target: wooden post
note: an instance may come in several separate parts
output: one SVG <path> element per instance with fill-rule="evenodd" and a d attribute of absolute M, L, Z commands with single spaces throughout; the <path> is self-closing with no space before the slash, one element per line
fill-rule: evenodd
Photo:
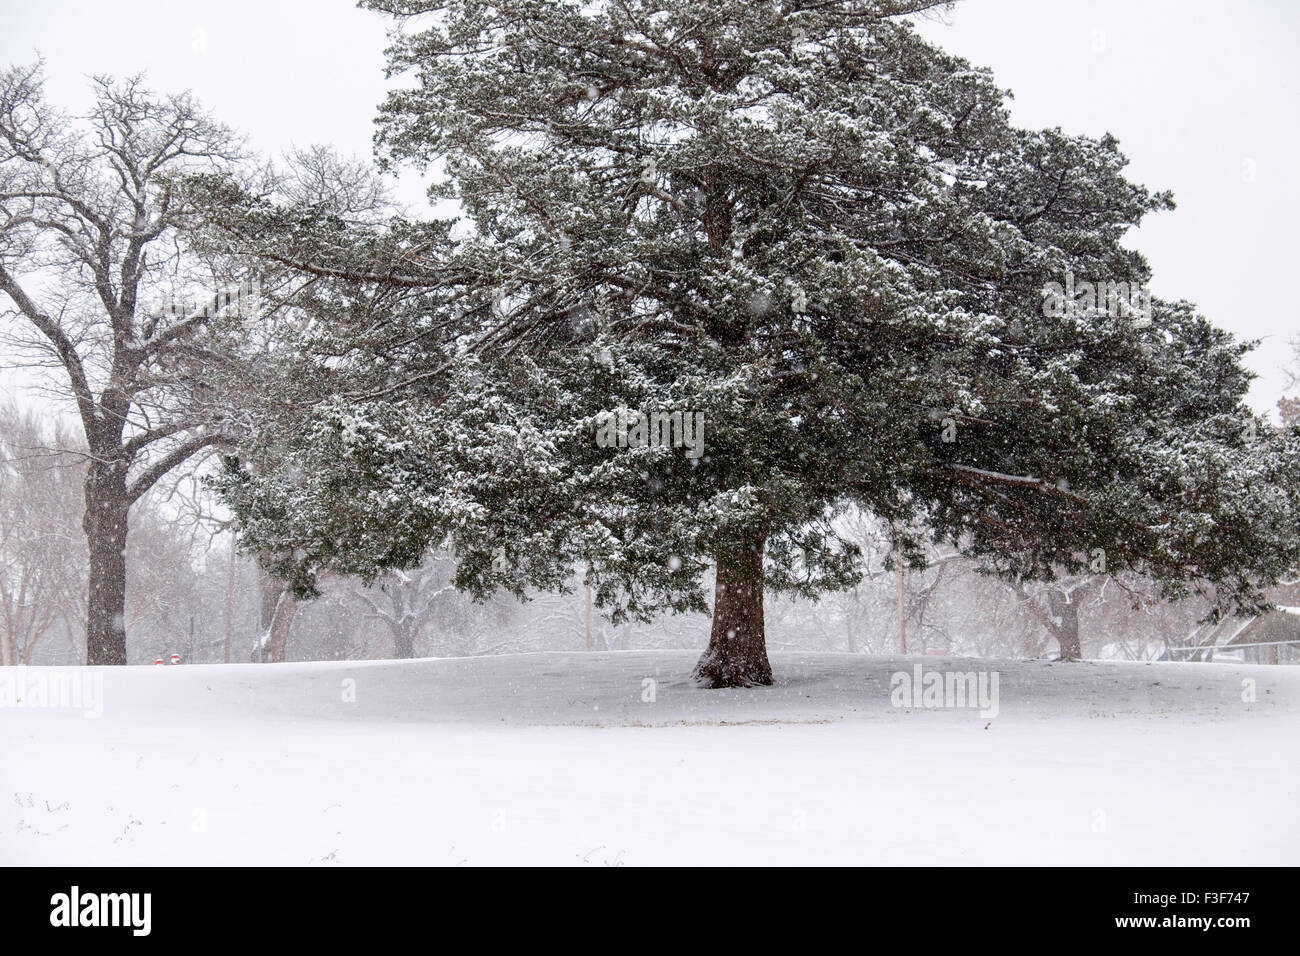
<path fill-rule="evenodd" d="M 904 576 L 904 569 L 900 559 L 897 570 L 897 594 L 899 625 L 899 633 L 901 653 L 905 656 L 908 652 L 907 647 L 906 634 Z"/>
<path fill-rule="evenodd" d="M 894 521 L 894 560 L 896 560 L 898 620 L 900 647 L 900 653 L 906 656 L 907 652 L 905 609 L 905 575 L 903 563 L 903 557 L 899 545 L 902 536 L 903 526 L 901 521 Z"/>
<path fill-rule="evenodd" d="M 236 565 L 236 539 L 232 531 L 231 540 L 226 600 L 226 624 L 224 658 L 224 662 L 228 664 L 231 660 L 233 637 L 233 612 Z"/>
<path fill-rule="evenodd" d="M 585 589 L 585 625 L 586 649 L 589 653 L 593 648 L 592 621 L 592 606 L 593 602 L 591 584 L 587 583 Z M 590 565 L 588 568 L 588 574 L 590 574 Z"/>

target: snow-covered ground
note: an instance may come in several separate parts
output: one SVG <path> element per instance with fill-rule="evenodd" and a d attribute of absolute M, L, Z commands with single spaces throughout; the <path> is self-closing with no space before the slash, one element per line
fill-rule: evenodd
<path fill-rule="evenodd" d="M 0 863 L 11 864 L 712 864 L 1300 864 L 1300 668 L 1178 663 L 1047 663 L 812 654 L 774 654 L 777 687 L 705 692 L 685 681 L 696 655 L 682 652 L 624 652 L 409 661 L 95 669 L 102 679 L 102 717 L 86 717 L 79 708 L 30 708 L 32 688 L 70 669 L 1 670 L 0 676 L 30 694 L 24 705 L 0 708 Z M 998 672 L 998 713 L 990 717 L 971 707 L 895 707 L 890 694 L 895 672 L 913 673 L 918 659 L 926 670 Z"/>

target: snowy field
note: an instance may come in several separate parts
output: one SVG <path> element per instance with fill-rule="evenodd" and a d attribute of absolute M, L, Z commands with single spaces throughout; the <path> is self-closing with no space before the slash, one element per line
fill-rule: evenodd
<path fill-rule="evenodd" d="M 1213 664 L 1008 662 L 815 654 L 774 654 L 777 687 L 703 692 L 686 682 L 695 653 L 627 652 L 359 663 L 138 667 L 101 670 L 102 717 L 71 708 L 32 707 L 31 689 L 54 670 L 0 671 L 30 697 L 0 711 L 0 863 L 81 865 L 368 864 L 1300 864 L 1300 668 Z M 895 707 L 891 701 L 892 675 L 919 662 L 928 670 L 998 672 L 998 713 L 990 717 L 971 707 Z"/>

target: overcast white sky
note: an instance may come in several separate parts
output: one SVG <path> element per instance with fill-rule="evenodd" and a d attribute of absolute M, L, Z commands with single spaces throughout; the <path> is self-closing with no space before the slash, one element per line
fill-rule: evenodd
<path fill-rule="evenodd" d="M 1261 376 L 1251 397 L 1260 410 L 1270 409 L 1282 392 L 1289 339 L 1300 330 L 1300 299 L 1282 293 L 1296 274 L 1293 227 L 1300 219 L 1300 183 L 1295 174 L 1300 148 L 1300 61 L 1294 52 L 1300 36 L 1300 4 L 1279 0 L 1226 4 L 1219 0 L 1097 0 L 1060 3 L 1037 0 L 961 0 L 944 21 L 924 24 L 923 32 L 949 49 L 993 70 L 1001 85 L 1014 91 L 1013 114 L 1022 126 L 1060 126 L 1071 133 L 1115 133 L 1131 161 L 1132 178 L 1155 189 L 1173 189 L 1179 209 L 1150 219 L 1130 240 L 1155 266 L 1154 293 L 1194 300 L 1213 321 L 1243 336 L 1265 339 L 1250 363 Z M 0 0 L 0 64 L 31 61 L 38 51 L 47 58 L 50 98 L 73 109 L 86 103 L 86 75 L 146 71 L 155 90 L 193 90 L 219 117 L 248 134 L 252 146 L 266 153 L 322 141 L 361 155 L 369 152 L 374 111 L 383 96 L 384 21 L 344 0 L 172 0 L 45 0 Z"/>

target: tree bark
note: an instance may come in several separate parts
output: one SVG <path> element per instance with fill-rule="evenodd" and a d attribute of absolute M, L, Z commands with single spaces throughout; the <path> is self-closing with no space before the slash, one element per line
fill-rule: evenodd
<path fill-rule="evenodd" d="M 297 602 L 291 590 L 287 588 L 282 588 L 263 638 L 262 662 L 279 663 L 285 661 L 287 640 L 293 619 L 296 613 Z M 253 653 L 253 661 L 257 660 L 256 648 Z"/>
<path fill-rule="evenodd" d="M 268 572 L 263 564 L 259 561 L 258 567 L 259 609 L 259 622 L 260 628 L 263 634 L 270 628 L 274 614 L 285 588 L 283 582 Z"/>
<path fill-rule="evenodd" d="M 393 629 L 394 639 L 394 654 L 396 659 L 410 659 L 415 657 L 415 628 L 404 626 L 400 626 Z"/>
<path fill-rule="evenodd" d="M 128 517 L 131 501 L 127 489 L 125 468 L 115 461 L 101 463 L 97 461 L 90 466 L 85 483 L 85 507 L 83 526 L 87 539 L 89 563 L 87 631 L 87 663 L 91 665 L 125 665 L 127 661 L 125 624 L 126 580 L 126 552 Z"/>
<path fill-rule="evenodd" d="M 701 687 L 712 688 L 766 686 L 773 683 L 771 667 L 766 653 L 762 577 L 765 536 L 755 543 L 732 554 L 718 555 L 714 611 L 709 646 L 695 667 L 693 677 Z"/>
<path fill-rule="evenodd" d="M 1060 648 L 1060 661 L 1078 661 L 1082 659 L 1078 612 L 1079 602 L 1073 595 L 1069 598 L 1054 591 L 1049 593 L 1049 606 L 1054 619 L 1051 631 L 1058 641 Z"/>

